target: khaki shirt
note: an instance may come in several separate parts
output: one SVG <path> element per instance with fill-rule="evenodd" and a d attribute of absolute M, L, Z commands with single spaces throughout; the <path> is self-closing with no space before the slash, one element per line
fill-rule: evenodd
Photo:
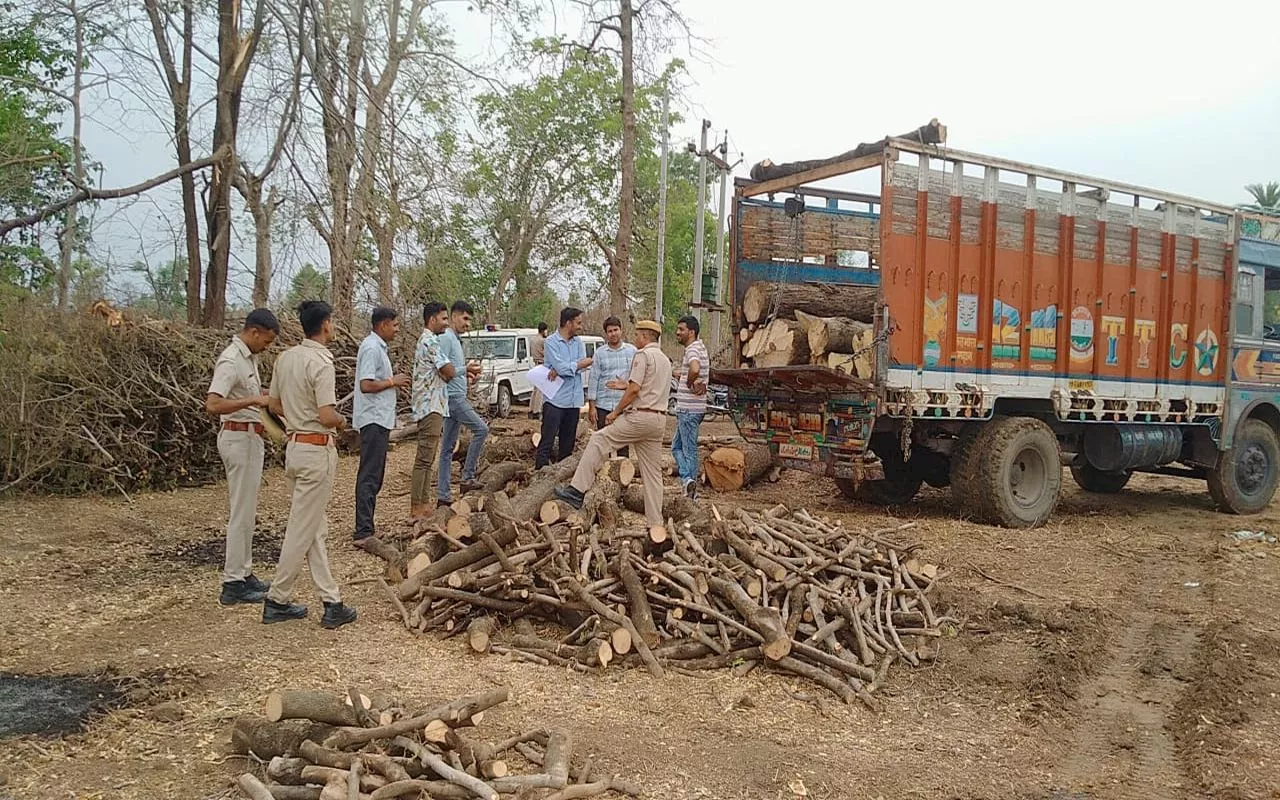
<path fill-rule="evenodd" d="M 651 343 L 638 352 L 632 363 L 629 381 L 641 385 L 639 395 L 629 408 L 649 409 L 666 413 L 669 399 L 672 365 L 670 360 L 656 343 Z"/>
<path fill-rule="evenodd" d="M 212 380 L 207 393 L 219 395 L 225 399 L 236 400 L 255 397 L 261 394 L 261 387 L 258 369 L 258 356 L 253 354 L 238 334 L 222 352 L 216 361 Z M 221 422 L 235 421 L 240 422 L 261 422 L 258 408 L 250 407 L 220 417 Z"/>
<path fill-rule="evenodd" d="M 288 434 L 301 432 L 331 434 L 333 430 L 321 424 L 318 418 L 318 408 L 325 406 L 336 406 L 335 377 L 332 353 L 324 346 L 309 338 L 282 353 L 277 359 L 270 389 L 270 397 L 281 400 Z"/>
<path fill-rule="evenodd" d="M 545 343 L 545 339 L 540 333 L 536 333 L 531 337 L 529 346 L 530 350 L 530 356 L 535 364 L 544 364 Z"/>

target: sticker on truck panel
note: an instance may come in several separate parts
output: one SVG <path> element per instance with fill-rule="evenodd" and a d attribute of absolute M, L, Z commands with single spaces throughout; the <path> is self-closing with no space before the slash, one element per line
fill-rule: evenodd
<path fill-rule="evenodd" d="M 1196 339 L 1196 370 L 1199 375 L 1208 377 L 1214 374 L 1219 351 L 1219 342 L 1215 333 L 1210 329 L 1203 329 Z"/>
<path fill-rule="evenodd" d="M 789 458 L 799 460 L 813 460 L 814 456 L 814 447 L 810 445 L 788 443 L 779 445 L 779 456 L 783 458 Z"/>
<path fill-rule="evenodd" d="M 1091 312 L 1086 306 L 1076 306 L 1071 313 L 1070 332 L 1070 360 L 1074 365 L 1087 366 L 1092 364 L 1094 353 L 1094 320 Z"/>

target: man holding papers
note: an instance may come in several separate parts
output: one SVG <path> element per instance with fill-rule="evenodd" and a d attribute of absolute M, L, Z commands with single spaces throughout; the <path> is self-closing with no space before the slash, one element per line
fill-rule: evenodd
<path fill-rule="evenodd" d="M 545 366 L 550 370 L 549 377 L 561 379 L 560 387 L 552 394 L 548 393 L 542 411 L 541 437 L 535 460 L 535 468 L 541 468 L 551 463 L 560 461 L 573 453 L 578 421 L 584 397 L 582 372 L 591 367 L 592 359 L 586 356 L 585 345 L 579 336 L 583 323 L 583 310 L 568 306 L 560 312 L 560 329 L 546 340 L 544 351 Z"/>

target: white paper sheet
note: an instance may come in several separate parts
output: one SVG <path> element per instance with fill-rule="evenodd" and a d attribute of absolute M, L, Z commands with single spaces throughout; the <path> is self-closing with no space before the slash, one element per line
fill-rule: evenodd
<path fill-rule="evenodd" d="M 554 398 L 564 383 L 563 379 L 557 376 L 553 379 L 549 377 L 550 369 L 544 365 L 539 365 L 532 368 L 528 373 L 528 378 L 531 384 L 542 393 L 545 398 Z"/>

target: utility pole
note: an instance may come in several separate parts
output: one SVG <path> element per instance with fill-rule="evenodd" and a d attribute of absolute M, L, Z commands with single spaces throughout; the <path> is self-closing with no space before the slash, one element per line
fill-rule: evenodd
<path fill-rule="evenodd" d="M 695 152 L 699 157 L 699 173 L 697 199 L 697 214 L 695 224 L 695 253 L 692 295 L 692 305 L 698 309 L 698 313 L 701 318 L 703 264 L 704 250 L 707 162 L 706 157 L 708 132 L 711 122 L 705 119 L 701 123 L 700 145 Z"/>
<path fill-rule="evenodd" d="M 664 301 L 664 277 L 667 213 L 668 153 L 668 90 L 664 85 L 662 97 L 662 134 L 660 152 L 660 188 L 658 208 L 657 254 L 655 308 L 654 319 L 661 325 L 664 321 L 663 305 Z"/>
<path fill-rule="evenodd" d="M 720 177 L 720 191 L 717 226 L 715 272 L 715 295 L 712 299 L 714 306 L 712 313 L 712 338 L 713 346 L 717 351 L 721 345 L 721 331 L 723 290 L 725 231 L 728 177 L 731 171 L 727 167 L 727 144 L 728 136 L 726 128 L 719 148 L 720 162 L 717 167 Z"/>

